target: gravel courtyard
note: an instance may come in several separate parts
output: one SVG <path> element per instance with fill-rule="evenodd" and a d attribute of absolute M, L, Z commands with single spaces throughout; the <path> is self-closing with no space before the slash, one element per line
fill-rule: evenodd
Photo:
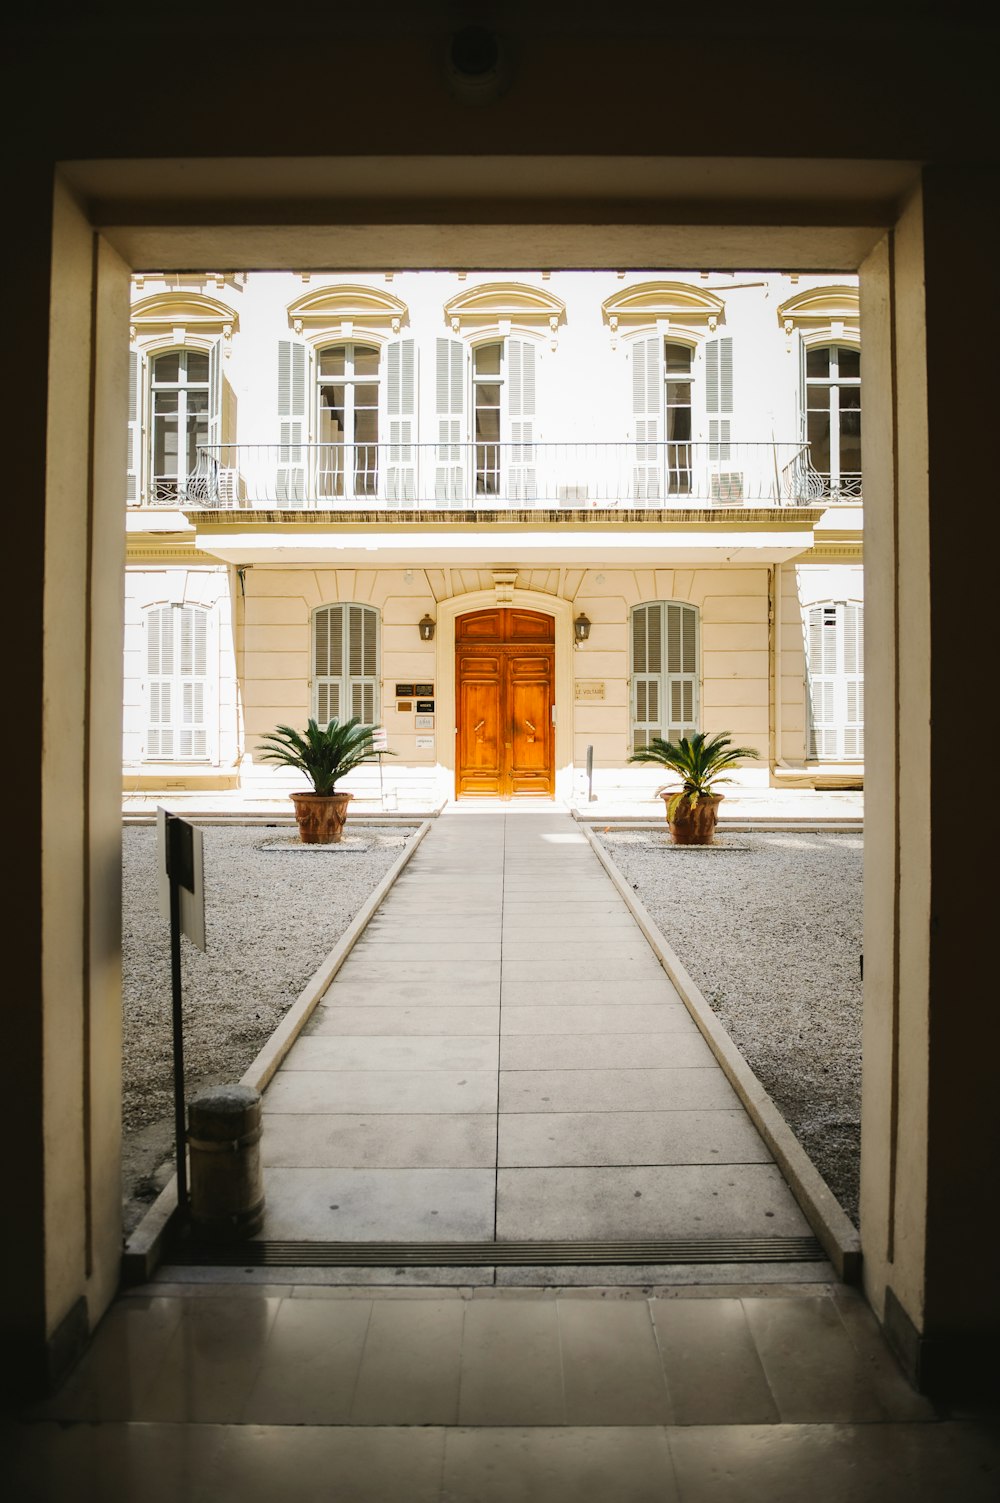
<path fill-rule="evenodd" d="M 598 831 L 601 841 L 663 932 L 848 1214 L 857 1221 L 860 1134 L 862 843 L 861 835 L 722 833 L 712 848 L 675 848 L 664 829 Z M 204 829 L 207 949 L 204 955 L 182 940 L 187 1088 L 238 1079 L 415 831 L 403 827 L 351 827 L 343 848 L 306 849 L 285 829 L 209 826 Z M 123 831 L 124 892 L 123 1189 L 126 1234 L 133 1229 L 173 1170 L 169 936 L 158 910 L 156 830 L 138 825 Z"/>
<path fill-rule="evenodd" d="M 208 826 L 203 829 L 207 951 L 203 954 L 181 939 L 187 1094 L 201 1086 L 238 1080 L 332 947 L 415 833 L 415 828 L 349 826 L 342 847 L 314 848 L 300 846 L 293 831 L 285 828 Z M 123 1195 L 126 1234 L 132 1230 L 173 1171 L 173 1099 L 169 929 L 158 913 L 157 831 L 153 826 L 126 826 L 123 831 Z"/>
<path fill-rule="evenodd" d="M 860 834 L 721 833 L 710 848 L 673 847 L 665 829 L 598 831 L 599 838 L 729 1033 L 848 1215 L 857 1223 L 860 1152 L 862 883 L 863 840 Z"/>

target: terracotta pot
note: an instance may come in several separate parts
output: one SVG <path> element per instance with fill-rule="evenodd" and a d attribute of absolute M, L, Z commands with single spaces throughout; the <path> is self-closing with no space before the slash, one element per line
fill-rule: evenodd
<path fill-rule="evenodd" d="M 347 815 L 347 806 L 353 795 L 345 792 L 339 792 L 329 795 L 322 795 L 314 793 L 294 793 L 290 795 L 294 805 L 300 839 L 303 843 L 326 844 L 340 842 Z"/>
<path fill-rule="evenodd" d="M 668 816 L 668 825 L 673 843 L 684 845 L 705 845 L 713 843 L 718 811 L 723 795 L 707 795 L 700 798 L 692 805 L 686 799 L 679 803 L 672 819 Z M 669 808 L 669 800 L 672 795 L 664 795 L 665 808 Z"/>

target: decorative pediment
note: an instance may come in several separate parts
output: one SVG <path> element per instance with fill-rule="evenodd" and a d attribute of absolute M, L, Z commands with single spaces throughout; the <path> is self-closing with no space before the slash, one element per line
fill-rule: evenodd
<path fill-rule="evenodd" d="M 397 333 L 408 320 L 408 307 L 402 300 L 383 289 L 364 286 L 341 284 L 310 290 L 288 306 L 289 323 L 296 333 L 333 334 L 349 339 L 356 331 L 377 331 Z"/>
<path fill-rule="evenodd" d="M 859 290 L 857 286 L 836 285 L 808 289 L 785 301 L 777 310 L 778 320 L 787 335 L 797 327 L 804 330 L 827 329 L 842 330 L 849 328 L 857 332 L 859 317 Z"/>
<path fill-rule="evenodd" d="M 548 290 L 513 282 L 492 282 L 464 289 L 444 304 L 445 319 L 454 333 L 491 327 L 513 326 L 528 328 L 548 329 L 554 346 L 556 331 L 565 318 L 565 303 Z"/>
<path fill-rule="evenodd" d="M 678 282 L 658 280 L 633 285 L 616 292 L 602 302 L 603 317 L 614 337 L 620 328 L 657 327 L 668 333 L 672 324 L 682 328 L 715 330 L 720 319 L 724 319 L 725 305 L 721 299 L 709 291 Z"/>
<path fill-rule="evenodd" d="M 133 304 L 130 313 L 130 338 L 166 336 L 178 344 L 183 344 L 189 332 L 202 337 L 222 336 L 228 342 L 238 326 L 238 314 L 234 309 L 212 298 L 188 291 L 168 291 L 151 295 Z"/>

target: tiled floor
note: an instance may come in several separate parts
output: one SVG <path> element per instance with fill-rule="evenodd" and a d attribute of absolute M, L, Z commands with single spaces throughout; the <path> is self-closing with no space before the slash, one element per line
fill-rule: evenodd
<path fill-rule="evenodd" d="M 583 1503 L 948 1503 L 993 1503 L 1000 1494 L 1000 1438 L 981 1420 L 953 1420 L 913 1393 L 899 1374 L 860 1295 L 836 1286 L 679 1292 L 430 1290 L 207 1287 L 178 1290 L 161 1281 L 117 1301 L 63 1392 L 0 1430 L 7 1498 L 44 1503 L 91 1499 L 96 1503 L 349 1500 L 353 1503 L 480 1503 L 484 1500 Z"/>
<path fill-rule="evenodd" d="M 565 812 L 537 807 L 452 809 L 436 822 L 344 965 L 264 1096 L 265 1223 L 259 1237 L 276 1240 L 597 1240 L 808 1235 L 808 1226 L 732 1088 L 582 833 Z"/>

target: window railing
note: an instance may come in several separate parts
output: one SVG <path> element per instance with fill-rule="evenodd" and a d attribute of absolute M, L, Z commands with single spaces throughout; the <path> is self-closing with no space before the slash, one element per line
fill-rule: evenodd
<path fill-rule="evenodd" d="M 748 443 L 617 443 L 532 443 L 220 445 L 200 447 L 196 469 L 185 479 L 157 486 L 145 505 L 188 509 L 407 510 L 587 509 L 613 507 L 656 510 L 679 508 L 790 507 L 859 499 L 860 475 L 829 477 L 811 467 L 808 444 L 770 442 Z"/>

